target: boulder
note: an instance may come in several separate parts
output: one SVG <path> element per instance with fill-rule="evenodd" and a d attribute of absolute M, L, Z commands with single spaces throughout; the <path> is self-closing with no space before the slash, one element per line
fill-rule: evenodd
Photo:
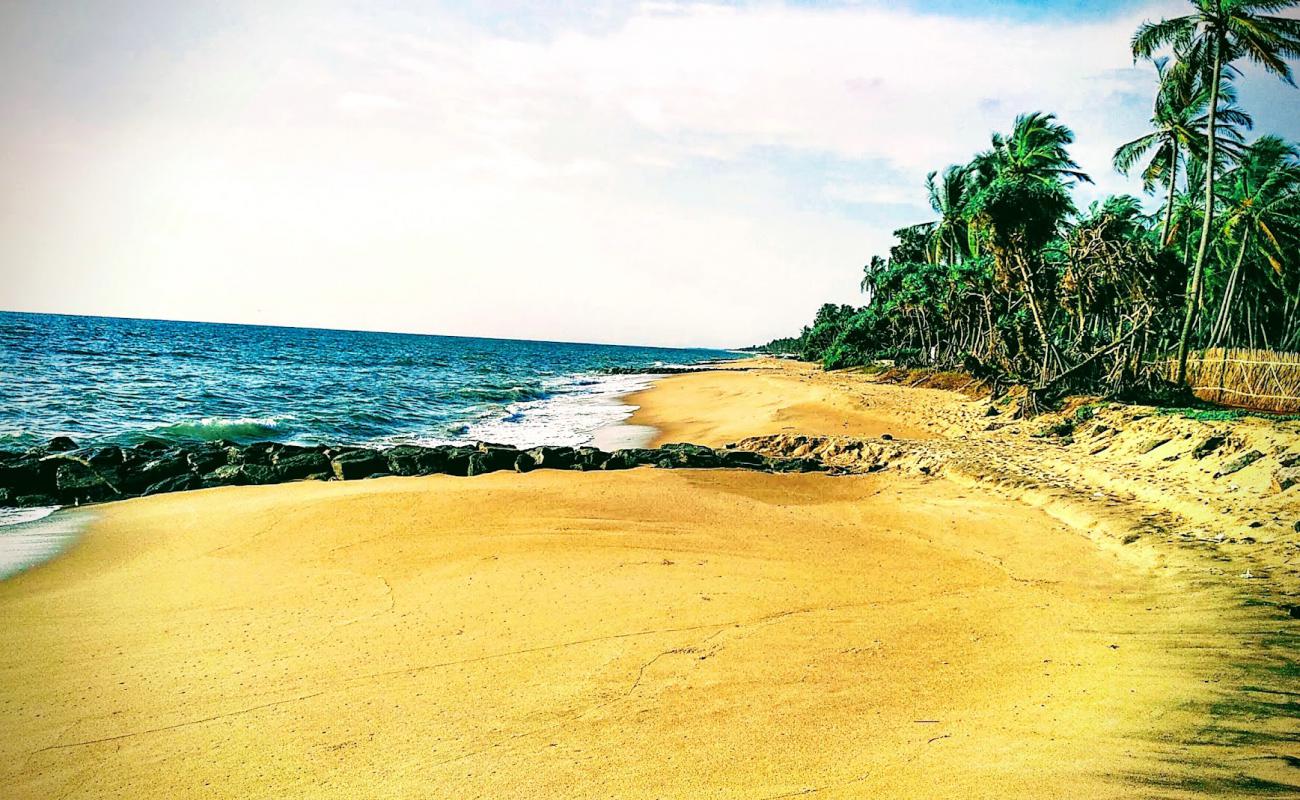
<path fill-rule="evenodd" d="M 169 478 L 185 474 L 191 472 L 187 454 L 181 451 L 154 452 L 155 457 L 139 466 L 128 467 L 123 476 L 123 492 L 132 493 Z"/>
<path fill-rule="evenodd" d="M 219 467 L 201 478 L 201 485 L 208 486 L 256 485 L 275 483 L 278 477 L 272 468 L 265 466 L 253 464 L 233 464 Z"/>
<path fill-rule="evenodd" d="M 286 481 L 296 480 L 319 475 L 329 475 L 333 472 L 331 462 L 323 453 L 312 451 L 308 451 L 286 456 L 282 453 L 276 455 L 274 465 L 270 468 L 279 480 Z"/>
<path fill-rule="evenodd" d="M 1264 454 L 1257 450 L 1251 450 L 1227 463 L 1223 468 L 1215 473 L 1213 477 L 1218 478 L 1233 474 L 1263 458 Z"/>
<path fill-rule="evenodd" d="M 197 449 L 187 452 L 185 457 L 191 471 L 198 474 L 203 474 L 230 463 L 229 454 L 226 448 L 215 446 L 206 445 Z"/>
<path fill-rule="evenodd" d="M 527 451 L 523 451 L 518 453 L 515 459 L 514 466 L 515 471 L 521 473 L 529 472 L 536 468 L 537 463 L 533 455 Z"/>
<path fill-rule="evenodd" d="M 1300 466 L 1280 468 L 1274 472 L 1272 481 L 1273 487 L 1276 491 L 1285 491 L 1300 483 Z"/>
<path fill-rule="evenodd" d="M 335 456 L 330 463 L 335 477 L 340 480 L 353 480 L 387 472 L 388 462 L 383 453 L 373 450 L 361 448 L 342 452 Z"/>
<path fill-rule="evenodd" d="M 705 446 L 686 443 L 674 443 L 661 446 L 654 463 L 661 468 L 715 468 L 721 466 L 722 462 L 712 449 Z"/>
<path fill-rule="evenodd" d="M 595 447 L 581 447 L 574 450 L 574 463 L 572 468 L 584 471 L 600 469 L 609 458 L 609 454 Z"/>
<path fill-rule="evenodd" d="M 773 472 L 788 473 L 820 472 L 826 469 L 820 461 L 810 458 L 793 458 L 791 459 L 772 459 L 770 468 Z"/>
<path fill-rule="evenodd" d="M 628 469 L 653 464 L 659 454 L 657 450 L 642 448 L 627 448 L 614 451 L 600 468 L 607 470 L 615 470 Z"/>
<path fill-rule="evenodd" d="M 78 447 L 74 440 L 66 436 L 56 436 L 45 445 L 44 449 L 49 453 L 67 452 L 77 450 Z"/>
<path fill-rule="evenodd" d="M 1197 459 L 1202 459 L 1222 447 L 1227 441 L 1225 436 L 1219 435 L 1213 435 L 1208 437 L 1198 444 L 1192 452 L 1193 456 Z"/>
<path fill-rule="evenodd" d="M 506 446 L 480 443 L 469 456 L 466 475 L 471 476 L 501 470 L 513 469 L 520 452 L 516 448 Z"/>
<path fill-rule="evenodd" d="M 446 446 L 438 448 L 446 454 L 446 460 L 445 474 L 462 477 L 469 475 L 469 462 L 472 455 L 478 452 L 475 447 L 467 446 Z"/>
<path fill-rule="evenodd" d="M 539 446 L 526 451 L 534 463 L 534 468 L 551 469 L 572 469 L 576 461 L 576 452 L 573 447 L 555 446 Z"/>
<path fill-rule="evenodd" d="M 52 466 L 45 465 L 33 458 L 24 456 L 17 460 L 0 464 L 0 487 L 8 489 L 15 495 L 44 493 L 55 489 L 54 474 L 57 464 Z"/>
<path fill-rule="evenodd" d="M 719 450 L 714 452 L 724 467 L 747 469 L 766 469 L 769 462 L 765 456 L 751 451 L 739 450 Z"/>
<path fill-rule="evenodd" d="M 192 472 L 167 478 L 151 485 L 142 492 L 144 496 L 196 489 L 204 487 L 204 479 Z"/>
<path fill-rule="evenodd" d="M 446 472 L 448 457 L 446 449 L 406 445 L 398 445 L 386 451 L 388 471 L 396 475 L 411 476 L 436 474 Z"/>
<path fill-rule="evenodd" d="M 106 467 L 101 470 L 92 467 L 80 461 L 66 460 L 56 468 L 56 484 L 58 496 L 63 502 L 93 502 L 115 498 L 121 495 L 119 488 L 121 477 L 116 468 Z"/>

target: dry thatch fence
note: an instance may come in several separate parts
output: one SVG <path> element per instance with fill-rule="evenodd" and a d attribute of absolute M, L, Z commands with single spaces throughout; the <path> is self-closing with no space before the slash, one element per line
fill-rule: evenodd
<path fill-rule="evenodd" d="M 1300 353 L 1288 353 L 1265 350 L 1216 348 L 1189 356 L 1187 378 L 1195 394 L 1203 400 L 1226 405 L 1267 411 L 1289 413 L 1300 412 Z M 1176 364 L 1170 360 L 1167 377 L 1174 377 Z"/>

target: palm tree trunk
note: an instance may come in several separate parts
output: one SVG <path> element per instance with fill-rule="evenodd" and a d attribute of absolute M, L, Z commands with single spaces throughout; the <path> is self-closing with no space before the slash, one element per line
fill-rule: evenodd
<path fill-rule="evenodd" d="M 1177 368 L 1175 383 L 1182 385 L 1186 383 L 1188 348 L 1192 330 L 1196 317 L 1213 219 L 1217 108 L 1220 87 L 1222 48 L 1222 36 L 1214 42 L 1213 72 L 1208 113 L 1205 205 L 1203 225 L 1196 260 L 1193 268 L 1192 285 L 1186 304 L 1185 315 L 1180 335 L 1177 356 Z"/>
<path fill-rule="evenodd" d="M 1231 315 L 1230 308 L 1237 284 L 1241 266 L 1243 262 L 1251 232 L 1248 228 L 1244 233 L 1237 257 L 1224 292 L 1219 311 L 1213 331 L 1210 346 L 1217 347 L 1228 330 Z"/>
<path fill-rule="evenodd" d="M 1167 200 L 1161 235 L 1161 247 L 1168 247 L 1176 195 L 1177 173 L 1179 158 L 1179 141 L 1175 138 L 1172 143 L 1172 149 L 1170 161 L 1170 174 Z"/>

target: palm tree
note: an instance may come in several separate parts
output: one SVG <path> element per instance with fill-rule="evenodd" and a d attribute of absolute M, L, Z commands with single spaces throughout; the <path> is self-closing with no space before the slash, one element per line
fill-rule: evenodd
<path fill-rule="evenodd" d="M 1216 346 L 1222 341 L 1230 326 L 1234 298 L 1244 262 L 1249 253 L 1260 257 L 1280 276 L 1287 261 L 1293 260 L 1295 243 L 1300 230 L 1300 154 L 1295 146 L 1275 136 L 1262 136 L 1245 151 L 1238 165 L 1224 176 L 1224 207 L 1222 231 L 1225 240 L 1236 245 L 1235 261 L 1224 289 L 1219 310 L 1211 335 L 1211 345 Z"/>
<path fill-rule="evenodd" d="M 926 186 L 931 207 L 940 216 L 931 235 L 935 262 L 955 263 L 959 255 L 964 255 L 968 236 L 965 216 L 968 199 L 969 176 L 967 166 L 953 165 L 945 169 L 937 182 L 938 173 L 932 172 L 927 175 Z"/>
<path fill-rule="evenodd" d="M 1113 157 L 1115 170 L 1126 176 L 1143 157 L 1150 153 L 1150 159 L 1141 172 L 1144 191 L 1153 192 L 1157 183 L 1164 183 L 1167 189 L 1161 234 L 1161 246 L 1169 245 L 1179 169 L 1186 153 L 1203 155 L 1208 118 L 1209 89 L 1198 80 L 1195 72 L 1179 65 L 1170 70 L 1167 58 L 1155 59 L 1159 83 L 1151 120 L 1153 131 L 1118 147 Z M 1221 85 L 1218 119 L 1223 131 L 1218 137 L 1217 148 L 1233 155 L 1244 142 L 1237 127 L 1251 128 L 1254 122 L 1247 114 L 1235 107 L 1235 96 L 1230 85 Z"/>
<path fill-rule="evenodd" d="M 1001 280 L 1012 283 L 1019 281 L 1041 343 L 1040 381 L 1047 383 L 1053 362 L 1060 360 L 1048 331 L 1048 322 L 1040 298 L 1039 280 L 1029 262 L 1055 234 L 1061 222 L 1074 208 L 1065 183 L 1070 180 L 1092 182 L 1067 152 L 1075 137 L 1069 128 L 1056 122 L 1054 115 L 1037 112 L 1018 116 L 1010 136 L 992 135 L 992 149 L 976 156 L 970 167 L 972 195 L 968 210 L 973 229 L 982 235 L 996 262 Z"/>
<path fill-rule="evenodd" d="M 1185 383 L 1188 345 L 1196 314 L 1214 215 L 1214 184 L 1216 161 L 1216 126 L 1222 77 L 1236 60 L 1246 57 L 1294 86 L 1294 82 L 1285 59 L 1300 57 L 1300 20 L 1277 16 L 1272 13 L 1300 5 L 1300 0 L 1189 0 L 1194 9 L 1192 14 L 1141 25 L 1135 33 L 1132 42 L 1133 57 L 1150 57 L 1161 48 L 1172 45 L 1181 58 L 1210 78 L 1209 116 L 1206 128 L 1206 164 L 1205 215 L 1178 345 L 1176 383 Z"/>

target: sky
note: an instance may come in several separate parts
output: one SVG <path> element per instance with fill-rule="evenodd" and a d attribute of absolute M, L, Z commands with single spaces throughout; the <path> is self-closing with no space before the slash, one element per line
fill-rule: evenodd
<path fill-rule="evenodd" d="M 1023 111 L 1054 111 L 1079 137 L 1072 153 L 1097 183 L 1078 192 L 1078 201 L 1141 188 L 1109 168 L 1114 147 L 1145 132 L 1154 87 L 1152 66 L 1134 63 L 1127 42 L 1138 23 L 1183 11 L 1186 2 L 974 0 L 834 3 L 713 3 L 521 0 L 456 4 L 429 0 L 7 1 L 0 13 L 0 309 L 554 340 L 678 346 L 740 346 L 796 333 L 822 302 L 859 303 L 860 266 L 889 247 L 892 229 L 929 219 L 925 173 L 968 158 Z M 1262 131 L 1300 139 L 1300 92 L 1247 66 L 1238 94 Z"/>

